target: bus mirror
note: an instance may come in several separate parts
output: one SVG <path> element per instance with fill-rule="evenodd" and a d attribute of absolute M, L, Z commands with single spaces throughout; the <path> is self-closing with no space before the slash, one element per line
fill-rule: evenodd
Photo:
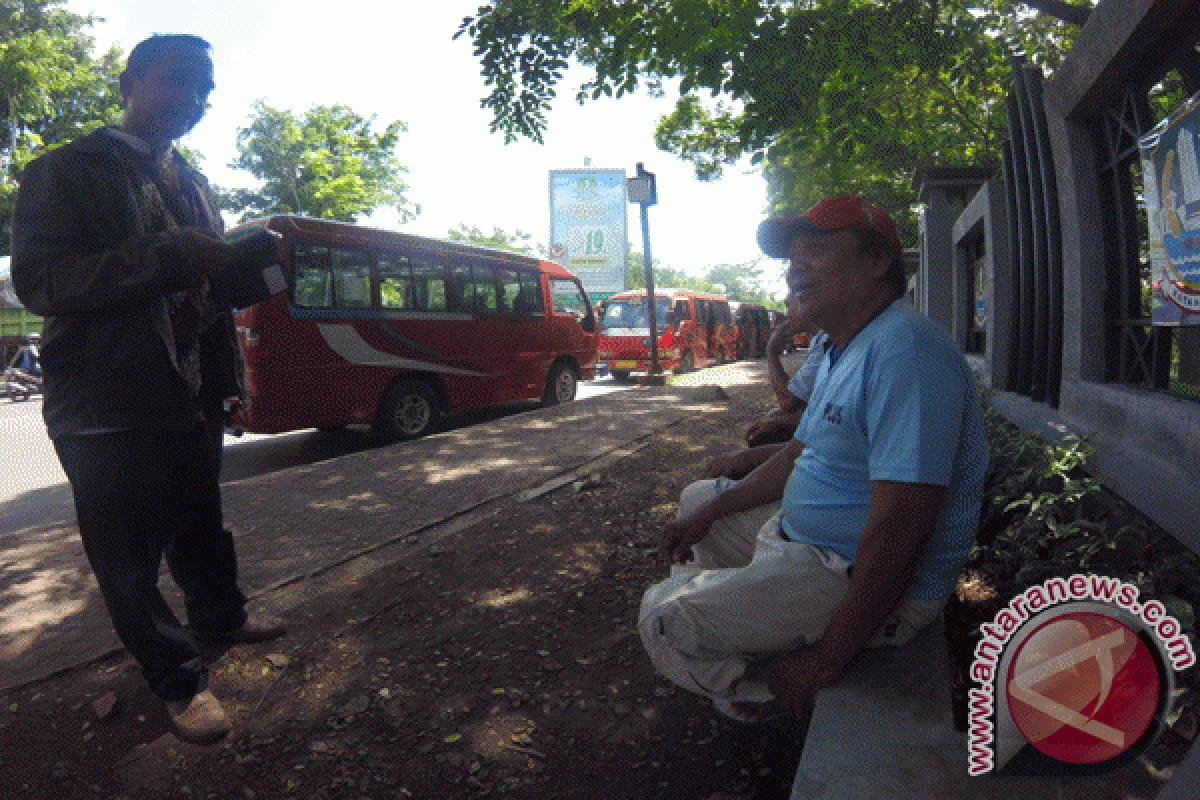
<path fill-rule="evenodd" d="M 589 311 L 586 316 L 583 317 L 580 322 L 582 330 L 586 332 L 591 333 L 596 331 L 596 316 L 594 311 Z"/>

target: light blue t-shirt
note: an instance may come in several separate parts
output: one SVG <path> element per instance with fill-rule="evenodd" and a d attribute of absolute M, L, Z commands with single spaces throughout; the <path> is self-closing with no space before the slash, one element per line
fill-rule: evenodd
<path fill-rule="evenodd" d="M 794 437 L 806 444 L 784 489 L 782 525 L 789 539 L 831 549 L 853 562 L 869 514 L 872 480 L 923 483 L 948 487 L 935 527 L 914 570 L 909 596 L 936 600 L 948 596 L 975 541 L 988 456 L 981 408 L 972 374 L 962 354 L 944 330 L 900 298 L 877 316 L 852 339 L 833 365 L 828 354 L 823 358 L 813 392 Z"/>
<path fill-rule="evenodd" d="M 814 386 L 816 377 L 825 354 L 825 347 L 828 337 L 824 332 L 819 332 L 811 338 L 807 357 L 788 383 L 788 389 L 794 396 L 803 401 L 807 402 Z"/>

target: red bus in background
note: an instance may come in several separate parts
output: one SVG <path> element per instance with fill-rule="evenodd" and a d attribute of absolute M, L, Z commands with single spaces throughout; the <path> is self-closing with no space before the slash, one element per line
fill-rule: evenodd
<path fill-rule="evenodd" d="M 434 430 L 442 413 L 533 399 L 553 404 L 574 400 L 577 381 L 594 378 L 597 346 L 596 320 L 580 281 L 559 265 L 526 256 L 306 217 L 278 216 L 246 224 L 230 232 L 231 242 L 265 226 L 281 234 L 281 261 L 289 290 L 236 314 L 236 325 L 246 364 L 246 405 L 233 416 L 233 426 L 243 431 L 270 433 L 306 428 L 334 429 L 353 424 L 370 424 L 385 439 L 411 439 Z"/>
<path fill-rule="evenodd" d="M 764 306 L 757 304 L 730 302 L 737 331 L 737 358 L 742 359 L 763 357 L 766 352 L 766 346 L 772 326 L 772 313 Z"/>
<path fill-rule="evenodd" d="M 680 373 L 729 360 L 736 355 L 737 335 L 727 298 L 721 295 L 678 289 L 655 289 L 655 303 L 660 365 L 663 371 L 673 369 Z M 632 372 L 648 372 L 651 359 L 647 292 L 641 289 L 616 294 L 608 298 L 604 317 L 600 320 L 599 360 L 607 364 L 615 379 L 626 380 Z"/>

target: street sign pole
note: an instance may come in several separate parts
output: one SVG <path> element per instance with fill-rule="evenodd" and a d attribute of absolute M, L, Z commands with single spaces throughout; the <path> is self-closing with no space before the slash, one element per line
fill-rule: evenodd
<path fill-rule="evenodd" d="M 630 203 L 639 203 L 643 242 L 644 268 L 647 293 L 647 309 L 648 313 L 651 354 L 650 370 L 646 380 L 648 385 L 662 385 L 664 381 L 659 360 L 657 318 L 657 308 L 648 221 L 648 206 L 656 204 L 657 198 L 654 174 L 646 171 L 642 163 L 638 162 L 636 176 L 627 180 L 627 186 Z"/>

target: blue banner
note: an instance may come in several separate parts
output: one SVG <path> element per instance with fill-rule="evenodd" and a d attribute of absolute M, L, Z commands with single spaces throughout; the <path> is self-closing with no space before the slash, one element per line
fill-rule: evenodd
<path fill-rule="evenodd" d="M 1153 324 L 1169 326 L 1200 325 L 1200 165 L 1197 154 L 1200 131 L 1200 94 L 1196 94 L 1140 140 L 1146 205 L 1148 214 L 1152 283 Z"/>

